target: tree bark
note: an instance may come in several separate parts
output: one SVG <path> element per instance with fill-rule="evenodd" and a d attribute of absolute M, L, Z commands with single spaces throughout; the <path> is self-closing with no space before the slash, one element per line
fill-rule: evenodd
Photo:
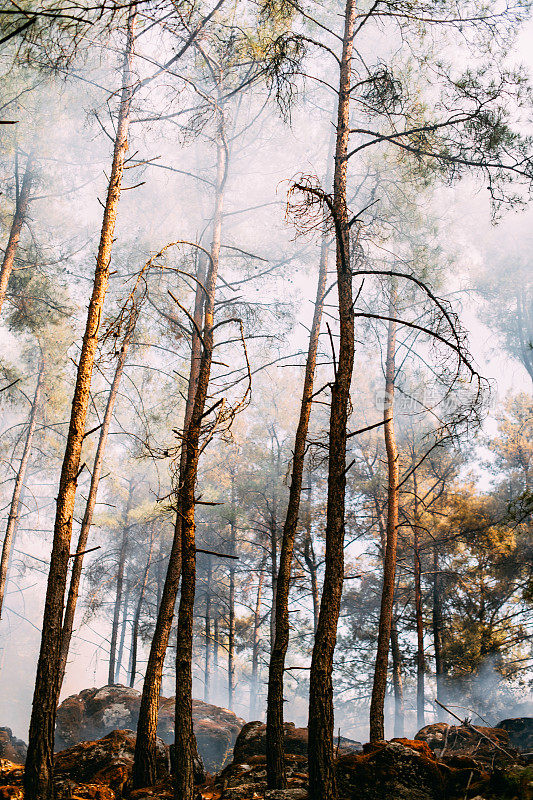
<path fill-rule="evenodd" d="M 304 559 L 310 575 L 311 585 L 311 591 L 313 603 L 313 633 L 316 634 L 318 623 L 320 601 L 318 583 L 318 567 L 312 539 L 312 496 L 311 477 L 309 476 L 310 485 L 308 491 L 305 538 L 304 543 Z"/>
<path fill-rule="evenodd" d="M 334 752 L 333 739 L 334 727 L 332 670 L 344 574 L 344 536 L 347 426 L 349 400 L 354 358 L 354 319 L 349 240 L 350 236 L 346 198 L 346 173 L 350 123 L 349 116 L 353 42 L 356 7 L 354 0 L 347 0 L 345 12 L 345 25 L 341 60 L 336 138 L 333 206 L 336 234 L 336 264 L 339 316 L 339 356 L 331 392 L 329 439 L 328 488 L 326 523 L 325 571 L 317 631 L 313 650 L 310 674 L 309 721 L 308 725 L 309 789 L 310 800 L 333 800 L 337 795 L 334 767 Z"/>
<path fill-rule="evenodd" d="M 124 593 L 124 598 L 122 612 L 122 619 L 120 629 L 120 640 L 116 660 L 114 682 L 115 684 L 120 683 L 120 672 L 122 665 L 128 621 L 129 605 L 130 599 L 131 583 L 132 582 L 126 579 L 126 585 Z"/>
<path fill-rule="evenodd" d="M 152 524 L 150 535 L 150 542 L 148 555 L 143 573 L 139 596 L 135 613 L 132 631 L 132 651 L 130 669 L 129 684 L 130 688 L 134 686 L 137 666 L 138 638 L 139 627 L 143 602 L 148 580 L 150 566 L 152 558 L 154 534 L 154 527 Z"/>
<path fill-rule="evenodd" d="M 433 639 L 435 659 L 436 689 L 437 699 L 441 702 L 446 703 L 445 687 L 444 683 L 445 679 L 445 672 L 443 654 L 443 616 L 442 612 L 443 596 L 441 585 L 440 567 L 437 548 L 435 544 L 433 547 L 433 602 L 432 617 Z"/>
<path fill-rule="evenodd" d="M 4 598 L 11 552 L 18 525 L 20 501 L 27 469 L 32 449 L 32 444 L 37 422 L 37 413 L 40 401 L 44 371 L 44 360 L 41 358 L 33 400 L 28 421 L 28 427 L 22 455 L 14 485 L 0 562 L 0 619 L 2 614 Z"/>
<path fill-rule="evenodd" d="M 133 6 L 128 17 L 127 42 L 122 77 L 122 89 L 112 165 L 105 207 L 93 287 L 79 361 L 66 446 L 57 499 L 53 542 L 44 611 L 41 642 L 33 701 L 24 783 L 26 800 L 49 800 L 53 792 L 53 750 L 56 712 L 59 693 L 59 671 L 63 612 L 76 490 L 89 401 L 91 380 L 104 301 L 109 279 L 109 269 L 125 156 L 127 151 L 132 89 L 131 65 L 133 52 L 135 10 Z"/>
<path fill-rule="evenodd" d="M 127 355 L 134 331 L 137 318 L 136 314 L 132 313 L 129 318 L 126 331 L 119 354 L 113 379 L 108 396 L 94 461 L 89 492 L 77 542 L 76 553 L 81 554 L 85 552 L 91 527 L 103 465 L 109 430 L 110 425 Z M 59 690 L 61 690 L 67 663 L 68 654 L 74 625 L 75 615 L 83 567 L 83 555 L 78 555 L 74 560 L 70 580 L 69 590 L 65 610 L 62 629 L 59 682 Z"/>
<path fill-rule="evenodd" d="M 384 727 L 384 705 L 387 681 L 390 638 L 393 614 L 396 567 L 399 496 L 399 472 L 398 453 L 394 428 L 394 394 L 396 337 L 397 323 L 391 319 L 388 325 L 386 368 L 384 422 L 384 433 L 387 457 L 388 477 L 388 495 L 386 537 L 383 574 L 383 584 L 381 600 L 377 648 L 372 695 L 370 709 L 370 741 L 383 740 L 385 736 Z M 391 283 L 390 296 L 390 318 L 396 314 L 396 287 Z"/>
<path fill-rule="evenodd" d="M 294 544 L 298 524 L 306 446 L 312 402 L 318 348 L 327 275 L 327 236 L 325 231 L 322 238 L 318 280 L 313 319 L 310 333 L 299 419 L 295 439 L 290 490 L 282 538 L 276 590 L 274 639 L 270 657 L 267 710 L 266 750 L 267 762 L 267 786 L 272 789 L 281 789 L 287 786 L 285 771 L 283 723 L 283 695 L 285 662 L 289 641 L 289 614 L 288 605 Z"/>
<path fill-rule="evenodd" d="M 34 153 L 32 148 L 27 159 L 24 175 L 19 193 L 16 199 L 16 207 L 10 230 L 8 241 L 0 269 L 0 312 L 6 296 L 10 276 L 12 272 L 20 238 L 22 226 L 27 216 L 32 185 L 34 178 Z"/>
<path fill-rule="evenodd" d="M 179 511 L 181 519 L 182 573 L 177 635 L 176 666 L 175 756 L 176 760 L 175 789 L 176 800 L 194 800 L 194 738 L 192 718 L 192 666 L 193 620 L 196 574 L 195 515 L 195 489 L 198 467 L 200 435 L 209 385 L 213 348 L 214 309 L 220 250 L 224 191 L 227 176 L 228 154 L 224 131 L 224 121 L 221 113 L 219 121 L 219 134 L 217 140 L 217 170 L 215 204 L 213 220 L 213 237 L 205 288 L 206 297 L 204 314 L 203 343 L 198 382 L 191 419 L 183 444 L 186 450 L 186 460 L 182 483 L 179 493 Z"/>

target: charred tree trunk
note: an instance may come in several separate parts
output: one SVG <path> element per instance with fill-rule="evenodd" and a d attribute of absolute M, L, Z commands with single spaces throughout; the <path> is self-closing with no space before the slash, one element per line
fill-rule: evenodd
<path fill-rule="evenodd" d="M 0 562 L 0 619 L 3 609 L 3 604 L 7 580 L 8 570 L 11 552 L 18 525 L 21 496 L 28 464 L 32 450 L 32 446 L 37 420 L 37 413 L 40 401 L 44 371 L 44 360 L 41 358 L 33 400 L 28 421 L 28 427 L 22 455 L 15 481 L 10 507 Z"/>
<path fill-rule="evenodd" d="M 186 452 L 186 460 L 182 484 L 179 491 L 179 511 L 181 518 L 182 572 L 177 634 L 176 667 L 175 756 L 176 760 L 175 791 L 176 800 L 194 800 L 194 736 L 192 718 L 192 667 L 193 621 L 196 575 L 195 517 L 195 487 L 198 467 L 200 438 L 202 423 L 208 391 L 212 358 L 215 297 L 221 239 L 222 215 L 225 182 L 227 177 L 228 153 L 224 131 L 223 117 L 221 115 L 217 143 L 217 171 L 215 205 L 210 261 L 205 286 L 205 302 L 202 350 L 198 382 L 190 424 L 183 442 Z"/>
<path fill-rule="evenodd" d="M 56 712 L 59 693 L 59 674 L 63 613 L 77 481 L 79 473 L 81 450 L 84 437 L 92 374 L 104 301 L 109 279 L 109 269 L 125 156 L 127 151 L 132 89 L 131 66 L 133 51 L 135 10 L 133 6 L 128 17 L 127 44 L 123 69 L 122 89 L 113 158 L 96 265 L 93 288 L 81 350 L 66 446 L 57 498 L 53 545 L 51 554 L 40 647 L 32 709 L 24 783 L 26 800 L 49 800 L 53 791 L 53 750 Z"/>
<path fill-rule="evenodd" d="M 27 217 L 31 190 L 34 177 L 34 157 L 33 150 L 31 150 L 27 159 L 24 175 L 19 193 L 17 194 L 15 212 L 12 222 L 8 241 L 0 269 L 0 312 L 6 296 L 10 276 L 12 272 L 20 238 L 23 223 Z"/>
<path fill-rule="evenodd" d="M 441 585 L 441 579 L 437 545 L 433 545 L 433 605 L 432 614 L 433 642 L 434 646 L 437 699 L 445 704 L 446 700 L 444 682 L 445 680 L 445 673 L 443 657 L 443 616 L 442 612 L 443 596 Z"/>
<path fill-rule="evenodd" d="M 311 585 L 311 591 L 313 603 L 313 633 L 316 634 L 318 623 L 320 601 L 318 583 L 318 566 L 313 544 L 312 533 L 312 504 L 311 500 L 312 494 L 311 478 L 309 477 L 310 484 L 308 490 L 308 495 L 306 519 L 304 549 L 303 556 L 310 575 Z"/>
<path fill-rule="evenodd" d="M 299 419 L 295 439 L 290 490 L 282 538 L 276 590 L 275 615 L 275 627 L 269 667 L 266 744 L 267 766 L 267 784 L 270 789 L 281 789 L 287 786 L 285 771 L 283 721 L 283 696 L 285 660 L 289 642 L 289 614 L 288 605 L 294 544 L 298 524 L 305 454 L 313 394 L 314 380 L 327 275 L 327 240 L 324 232 L 322 240 L 317 290 L 309 341 Z"/>
<path fill-rule="evenodd" d="M 384 428 L 388 473 L 388 494 L 386 536 L 384 560 L 383 580 L 377 648 L 372 695 L 370 709 L 370 741 L 384 740 L 384 705 L 387 681 L 390 639 L 393 614 L 396 567 L 399 492 L 399 472 L 398 453 L 394 428 L 394 393 L 396 336 L 397 322 L 392 320 L 388 324 L 384 421 Z M 396 314 L 396 287 L 391 284 L 390 305 L 390 318 Z"/>
<path fill-rule="evenodd" d="M 232 558 L 229 573 L 229 588 L 228 629 L 228 709 L 233 710 L 234 701 L 235 679 L 235 570 Z M 235 499 L 234 476 L 232 473 L 231 480 L 231 501 L 230 540 L 229 545 L 230 555 L 235 555 L 236 536 L 235 525 Z"/>
<path fill-rule="evenodd" d="M 149 551 L 142 578 L 139 596 L 134 617 L 132 632 L 132 651 L 130 669 L 129 684 L 130 688 L 134 686 L 137 667 L 138 637 L 141 614 L 149 573 L 153 550 L 154 530 L 152 525 L 151 529 Z"/>
<path fill-rule="evenodd" d="M 250 696 L 250 720 L 255 720 L 258 713 L 258 691 L 259 687 L 258 678 L 260 638 L 261 608 L 262 593 L 264 581 L 264 576 L 266 561 L 266 554 L 261 561 L 254 612 L 254 622 L 252 646 L 252 660 L 251 673 Z"/>
<path fill-rule="evenodd" d="M 159 706 L 163 669 L 173 618 L 181 571 L 181 516 L 178 505 L 176 515 L 172 544 L 155 627 L 146 668 L 138 720 L 132 778 L 134 788 L 140 788 L 154 784 L 157 778 L 156 741 Z M 201 342 L 194 327 L 192 333 L 188 391 L 184 415 L 182 436 L 184 441 L 191 419 L 199 375 L 201 352 Z M 203 268 L 203 261 L 200 257 L 197 269 L 197 285 L 195 296 L 194 320 L 199 330 L 202 325 L 205 298 L 203 286 L 205 278 Z M 179 503 L 179 491 L 185 467 L 186 450 L 182 447 L 179 469 L 176 502 Z"/>
<path fill-rule="evenodd" d="M 395 706 L 394 727 L 394 737 L 404 737 L 405 731 L 405 715 L 403 685 L 402 674 L 402 660 L 399 642 L 397 624 L 396 618 L 393 618 L 391 628 L 391 648 L 393 668 L 393 679 Z"/>
<path fill-rule="evenodd" d="M 99 483 L 101 476 L 109 429 L 127 355 L 134 331 L 137 317 L 134 311 L 129 318 L 126 331 L 119 354 L 113 379 L 108 396 L 94 461 L 89 492 L 77 544 L 76 553 L 71 573 L 69 589 L 62 627 L 59 684 L 59 690 L 62 685 L 66 668 L 69 649 L 74 625 L 75 615 L 83 567 L 83 554 L 86 549 L 96 502 Z"/>
<path fill-rule="evenodd" d="M 328 492 L 326 522 L 325 572 L 318 623 L 311 663 L 310 680 L 308 757 L 309 761 L 309 788 L 310 800 L 333 800 L 337 795 L 334 767 L 334 752 L 333 739 L 334 727 L 332 670 L 344 575 L 344 536 L 347 426 L 349 400 L 354 358 L 354 315 L 349 241 L 350 237 L 346 197 L 346 172 L 350 122 L 349 118 L 352 56 L 356 5 L 354 0 L 347 0 L 340 73 L 335 159 L 333 207 L 336 235 L 336 264 L 339 318 L 339 355 L 332 386 L 329 437 Z"/>
<path fill-rule="evenodd" d="M 215 695 L 218 697 L 219 681 L 219 654 L 220 632 L 219 628 L 220 620 L 220 615 L 217 607 L 214 617 L 214 622 L 213 626 L 214 630 L 213 635 L 213 683 Z"/>
<path fill-rule="evenodd" d="M 211 558 L 207 555 L 207 577 L 205 609 L 204 622 L 205 620 L 205 636 L 204 659 L 204 701 L 209 703 L 210 691 L 210 677 L 211 667 L 210 663 L 211 649 L 211 589 L 212 571 Z"/>

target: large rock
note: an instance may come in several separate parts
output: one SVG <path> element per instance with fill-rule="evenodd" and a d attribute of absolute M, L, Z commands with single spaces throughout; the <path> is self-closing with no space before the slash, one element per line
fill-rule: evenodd
<path fill-rule="evenodd" d="M 245 724 L 236 739 L 233 758 L 234 763 L 245 763 L 251 756 L 266 755 L 266 725 L 258 720 Z M 308 738 L 308 728 L 296 728 L 293 722 L 286 722 L 284 726 L 284 749 L 285 755 L 297 755 L 307 758 Z M 340 741 L 335 740 L 339 755 L 354 752 L 361 752 L 363 746 L 358 742 L 340 736 Z"/>
<path fill-rule="evenodd" d="M 527 717 L 506 719 L 499 723 L 497 728 L 505 730 L 508 733 L 511 744 L 520 751 L 524 753 L 533 753 L 533 718 Z"/>
<path fill-rule="evenodd" d="M 22 741 L 13 736 L 11 729 L 3 726 L 0 730 L 0 759 L 7 759 L 11 762 L 18 764 L 24 764 L 26 759 L 27 745 Z"/>
<path fill-rule="evenodd" d="M 445 795 L 444 780 L 434 755 L 425 743 L 403 740 L 384 741 L 363 745 L 363 753 L 354 753 L 342 756 L 338 760 L 336 770 L 340 795 L 347 800 L 444 800 Z"/>
<path fill-rule="evenodd" d="M 415 736 L 415 740 L 427 743 L 436 756 L 447 762 L 454 758 L 464 758 L 473 760 L 479 764 L 486 764 L 492 767 L 496 764 L 506 765 L 515 760 L 520 760 L 519 753 L 511 743 L 507 730 L 482 726 L 462 725 L 455 726 L 444 723 L 437 723 L 423 727 Z"/>
<path fill-rule="evenodd" d="M 56 730 L 56 750 L 60 751 L 83 741 L 100 739 L 116 729 L 136 730 L 141 696 L 137 690 L 120 685 L 85 690 L 64 700 L 58 708 Z M 220 770 L 231 758 L 233 747 L 238 734 L 245 722 L 231 711 L 193 699 L 193 719 L 199 754 L 207 770 L 211 772 Z M 158 736 L 168 744 L 174 741 L 174 698 L 161 698 L 159 711 Z"/>

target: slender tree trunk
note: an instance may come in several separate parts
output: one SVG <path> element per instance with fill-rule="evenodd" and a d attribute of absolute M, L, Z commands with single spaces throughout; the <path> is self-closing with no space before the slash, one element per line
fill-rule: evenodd
<path fill-rule="evenodd" d="M 128 520 L 133 498 L 134 485 L 133 481 L 130 481 L 127 503 L 124 518 L 124 523 L 118 562 L 116 589 L 111 635 L 109 660 L 108 671 L 108 685 L 113 685 L 115 680 L 116 651 L 119 625 L 120 607 L 121 609 L 125 564 L 129 541 L 129 527 Z"/>
<path fill-rule="evenodd" d="M 235 569 L 231 559 L 229 572 L 228 621 L 228 709 L 233 710 L 234 701 L 235 679 Z M 230 538 L 229 545 L 230 555 L 235 555 L 236 537 L 236 521 L 235 516 L 236 512 L 235 501 L 235 477 L 233 473 L 231 475 L 231 497 Z"/>
<path fill-rule="evenodd" d="M 443 655 L 443 616 L 442 612 L 443 596 L 441 588 L 441 581 L 439 560 L 437 546 L 433 545 L 433 603 L 432 616 L 433 638 L 435 661 L 437 699 L 442 702 L 446 703 L 445 688 L 444 684 L 445 674 Z"/>
<path fill-rule="evenodd" d="M 417 726 L 419 731 L 425 724 L 425 712 L 424 708 L 425 682 L 424 636 L 422 602 L 421 579 L 421 561 L 419 540 L 420 532 L 419 523 L 418 492 L 416 470 L 413 474 L 414 509 L 413 541 L 414 577 L 415 611 L 417 641 Z"/>
<path fill-rule="evenodd" d="M 310 575 L 311 585 L 311 591 L 313 603 L 313 633 L 316 634 L 318 623 L 320 600 L 318 584 L 318 567 L 312 539 L 312 504 L 311 500 L 312 494 L 311 478 L 309 475 L 309 484 L 308 494 L 304 548 L 304 559 Z"/>
<path fill-rule="evenodd" d="M 204 652 L 205 656 L 204 665 L 204 701 L 209 703 L 210 691 L 210 677 L 211 667 L 210 663 L 211 647 L 211 587 L 212 571 L 211 558 L 208 554 L 207 559 L 207 584 L 206 588 L 205 621 L 205 645 Z"/>
<path fill-rule="evenodd" d="M 314 387 L 314 380 L 327 275 L 327 234 L 323 232 L 317 288 L 313 319 L 310 334 L 299 419 L 295 439 L 290 492 L 283 532 L 277 578 L 275 612 L 275 628 L 269 668 L 266 744 L 267 766 L 267 784 L 270 789 L 281 789 L 287 786 L 285 771 L 283 718 L 283 696 L 285 660 L 289 642 L 289 613 L 288 606 L 294 543 L 298 524 L 306 446 Z"/>
<path fill-rule="evenodd" d="M 220 619 L 219 609 L 217 607 L 214 617 L 213 652 L 213 684 L 215 696 L 218 698 L 219 682 L 219 653 L 220 633 L 219 629 Z"/>
<path fill-rule="evenodd" d="M 277 533 L 277 524 L 275 518 L 271 518 L 270 523 L 270 546 L 271 576 L 272 605 L 270 615 L 270 649 L 272 654 L 274 647 L 276 620 L 277 587 L 278 583 L 278 563 L 277 552 L 278 548 Z"/>
<path fill-rule="evenodd" d="M 120 639 L 116 660 L 114 682 L 116 684 L 120 683 L 120 672 L 122 665 L 128 621 L 129 606 L 131 587 L 131 581 L 126 580 L 126 584 L 123 603 Z"/>
<path fill-rule="evenodd" d="M 395 704 L 394 729 L 394 737 L 403 737 L 405 733 L 405 716 L 402 671 L 402 660 L 399 642 L 396 617 L 393 617 L 391 628 L 391 647 L 393 667 L 393 680 Z"/>
<path fill-rule="evenodd" d="M 40 401 L 44 371 L 44 360 L 41 358 L 33 400 L 28 421 L 28 426 L 25 443 L 14 486 L 0 562 L 0 619 L 3 609 L 3 604 L 7 580 L 9 562 L 14 539 L 18 525 L 21 496 L 28 464 L 32 449 L 32 444 L 37 422 L 37 413 Z"/>
<path fill-rule="evenodd" d="M 183 444 L 186 449 L 186 460 L 182 483 L 179 493 L 179 507 L 181 518 L 182 565 L 181 592 L 178 617 L 176 664 L 175 755 L 176 759 L 175 792 L 176 800 L 194 800 L 194 738 L 192 718 L 192 667 L 193 621 L 196 575 L 195 510 L 195 499 L 194 495 L 198 468 L 200 435 L 208 391 L 212 358 L 215 296 L 220 250 L 224 190 L 227 174 L 228 153 L 224 131 L 223 117 L 220 116 L 219 135 L 217 141 L 217 171 L 215 205 L 210 262 L 205 285 L 206 295 L 204 316 L 203 343 L 198 382 L 190 424 Z"/>
<path fill-rule="evenodd" d="M 24 782 L 26 800 L 49 800 L 53 792 L 53 750 L 56 712 L 59 693 L 59 670 L 63 612 L 76 490 L 90 394 L 90 387 L 105 296 L 108 284 L 110 262 L 125 156 L 127 151 L 132 87 L 131 65 L 133 52 L 135 10 L 133 6 L 128 17 L 127 44 L 123 69 L 122 91 L 117 125 L 113 158 L 99 246 L 93 287 L 79 361 L 71 415 L 57 498 L 53 545 L 51 554 L 40 647 L 32 709 Z"/>
<path fill-rule="evenodd" d="M 350 237 L 346 199 L 346 174 L 350 121 L 349 116 L 353 41 L 356 5 L 354 0 L 347 0 L 340 73 L 334 180 L 334 221 L 336 233 L 336 264 L 339 317 L 339 353 L 331 393 L 326 531 L 325 571 L 317 631 L 313 650 L 310 674 L 309 725 L 308 755 L 309 759 L 309 800 L 333 800 L 337 795 L 335 774 L 333 737 L 334 727 L 332 670 L 344 574 L 344 536 L 347 426 L 349 400 L 354 358 L 354 315 L 349 241 Z"/>
<path fill-rule="evenodd" d="M 0 269 L 0 311 L 1 311 L 6 295 L 9 279 L 12 272 L 20 238 L 22 226 L 27 216 L 29 204 L 31 200 L 30 196 L 32 185 L 34 178 L 34 154 L 32 149 L 29 154 L 27 160 L 24 175 L 19 193 L 16 199 L 16 204 L 15 213 L 12 222 L 8 241 Z"/>
<path fill-rule="evenodd" d="M 153 785 L 157 779 L 156 739 L 163 668 L 173 619 L 181 572 L 181 516 L 178 505 L 175 521 L 173 539 L 155 627 L 146 668 L 138 720 L 133 769 L 133 788 L 140 788 Z M 193 326 L 192 337 L 188 389 L 183 422 L 182 441 L 184 443 L 192 415 L 199 375 L 201 354 L 201 341 Z M 202 326 L 205 299 L 203 286 L 205 280 L 203 259 L 200 257 L 197 268 L 197 285 L 195 295 L 194 321 L 199 330 Z M 183 443 L 180 460 L 176 501 L 179 504 L 179 488 L 185 468 L 186 451 Z"/>
<path fill-rule="evenodd" d="M 143 574 L 140 591 L 135 613 L 132 634 L 132 650 L 130 670 L 129 683 L 130 688 L 134 686 L 137 666 L 138 638 L 139 627 L 143 602 L 148 580 L 150 566 L 152 558 L 154 534 L 154 526 L 151 525 L 149 551 Z"/>
<path fill-rule="evenodd" d="M 262 594 L 266 561 L 266 554 L 261 561 L 254 612 L 254 623 L 252 645 L 252 662 L 250 692 L 250 720 L 255 720 L 258 713 L 258 687 L 259 689 L 258 676 L 260 639 L 261 606 Z"/>
<path fill-rule="evenodd" d="M 63 682 L 74 624 L 77 603 L 83 567 L 83 554 L 86 549 L 96 503 L 99 484 L 101 476 L 110 425 L 127 355 L 136 324 L 137 316 L 134 311 L 130 316 L 118 358 L 115 372 L 108 396 L 94 461 L 89 492 L 78 538 L 76 553 L 71 573 L 69 589 L 62 627 L 59 686 L 60 691 Z"/>

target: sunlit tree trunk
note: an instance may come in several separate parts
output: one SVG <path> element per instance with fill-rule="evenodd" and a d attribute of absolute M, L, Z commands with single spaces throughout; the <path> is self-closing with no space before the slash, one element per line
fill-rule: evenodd
<path fill-rule="evenodd" d="M 196 579 L 195 512 L 195 499 L 194 495 L 198 469 L 200 434 L 208 391 L 212 358 L 215 296 L 220 251 L 224 190 L 227 174 L 228 151 L 225 140 L 223 117 L 221 115 L 217 143 L 217 170 L 215 204 L 213 219 L 213 236 L 205 287 L 206 293 L 201 361 L 197 387 L 191 420 L 182 445 L 186 448 L 186 462 L 179 494 L 179 509 L 181 516 L 182 571 L 177 633 L 176 664 L 175 755 L 176 762 L 175 787 L 175 800 L 194 800 L 194 738 L 192 718 L 192 669 L 193 617 Z"/>
<path fill-rule="evenodd" d="M 44 360 L 41 358 L 34 395 L 29 416 L 27 432 L 21 459 L 15 480 L 0 562 L 0 618 L 2 613 L 10 558 L 14 539 L 18 525 L 21 496 L 28 464 L 31 454 L 33 440 L 37 422 L 37 414 L 40 402 L 44 369 Z"/>
<path fill-rule="evenodd" d="M 254 622 L 252 642 L 251 681 L 250 686 L 250 720 L 256 720 L 258 713 L 258 692 L 259 688 L 258 675 L 259 660 L 260 638 L 261 612 L 262 592 L 264 583 L 264 579 L 266 560 L 266 553 L 261 562 L 259 573 L 254 614 Z"/>
<path fill-rule="evenodd" d="M 12 272 L 20 238 L 22 227 L 27 217 L 29 205 L 31 200 L 31 190 L 34 179 L 34 154 L 32 149 L 28 156 L 26 163 L 25 170 L 20 190 L 16 199 L 16 207 L 10 230 L 9 237 L 0 269 L 0 311 L 1 311 L 6 294 L 10 276 Z"/>
<path fill-rule="evenodd" d="M 322 238 L 317 290 L 312 324 L 310 334 L 298 426 L 296 431 L 289 498 L 282 538 L 276 588 L 275 621 L 273 644 L 270 658 L 267 709 L 266 753 L 267 757 L 267 782 L 270 789 L 287 788 L 285 769 L 283 725 L 283 696 L 285 660 L 289 642 L 289 613 L 288 606 L 293 552 L 299 516 L 305 455 L 314 386 L 314 380 L 327 275 L 327 240 L 325 232 Z"/>
<path fill-rule="evenodd" d="M 125 335 L 121 346 L 113 379 L 110 388 L 100 431 L 97 448 L 94 460 L 89 491 L 84 514 L 81 525 L 76 550 L 77 556 L 74 560 L 70 580 L 68 596 L 63 620 L 60 662 L 59 689 L 61 689 L 66 668 L 69 649 L 74 625 L 75 615 L 83 567 L 83 554 L 86 549 L 96 503 L 98 488 L 102 471 L 109 430 L 127 355 L 134 331 L 137 317 L 134 312 L 129 317 Z"/>
<path fill-rule="evenodd" d="M 393 614 L 396 567 L 399 492 L 399 472 L 398 453 L 394 428 L 394 394 L 396 337 L 397 323 L 392 319 L 388 324 L 385 387 L 384 429 L 388 474 L 387 515 L 386 536 L 383 573 L 383 581 L 378 632 L 377 650 L 370 710 L 370 741 L 384 740 L 384 705 L 387 681 L 390 639 Z M 391 283 L 389 316 L 394 318 L 396 311 L 396 287 Z"/>
<path fill-rule="evenodd" d="M 128 19 L 127 44 L 124 60 L 121 97 L 116 130 L 115 143 L 92 292 L 82 344 L 65 451 L 57 499 L 53 542 L 48 579 L 39 656 L 33 702 L 24 779 L 25 800 L 48 800 L 53 792 L 53 750 L 56 712 L 59 693 L 59 675 L 63 612 L 77 482 L 79 473 L 81 451 L 84 437 L 91 382 L 105 295 L 108 287 L 109 269 L 119 200 L 125 155 L 128 147 L 128 133 L 132 92 L 132 77 L 131 68 L 133 52 L 135 7 L 131 7 Z"/>
<path fill-rule="evenodd" d="M 137 667 L 138 637 L 141 614 L 149 573 L 153 550 L 154 530 L 153 525 L 151 526 L 149 550 L 142 578 L 140 590 L 133 622 L 132 633 L 132 645 L 129 684 L 130 688 L 134 686 Z"/>
<path fill-rule="evenodd" d="M 325 572 L 317 630 L 313 650 L 310 675 L 308 762 L 310 800 L 333 800 L 337 795 L 334 765 L 334 724 L 332 670 L 344 575 L 344 535 L 346 466 L 347 418 L 354 358 L 354 318 L 348 216 L 346 197 L 346 174 L 350 121 L 349 116 L 353 41 L 356 7 L 354 0 L 347 0 L 341 62 L 336 137 L 333 205 L 334 205 L 336 237 L 336 265 L 339 317 L 339 345 L 338 362 L 331 390 L 329 441 L 328 490 L 326 524 Z"/>

